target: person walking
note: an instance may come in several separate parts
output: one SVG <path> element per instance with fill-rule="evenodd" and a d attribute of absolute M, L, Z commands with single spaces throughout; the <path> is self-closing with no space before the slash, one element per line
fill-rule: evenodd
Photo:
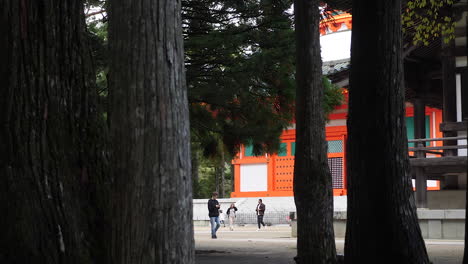
<path fill-rule="evenodd" d="M 262 224 L 265 229 L 265 222 L 264 224 L 263 220 L 265 209 L 265 204 L 262 203 L 262 199 L 259 199 L 258 202 L 258 204 L 256 208 L 257 219 L 258 227 L 257 231 L 259 231 L 261 227 Z"/>
<path fill-rule="evenodd" d="M 210 221 L 211 227 L 211 231 L 212 239 L 216 239 L 217 238 L 216 233 L 220 226 L 219 217 L 219 210 L 220 206 L 218 201 L 216 200 L 218 196 L 218 192 L 213 192 L 212 194 L 212 198 L 208 200 L 208 208 Z"/>
<path fill-rule="evenodd" d="M 225 225 L 225 213 L 224 215 L 223 210 L 219 210 L 219 214 L 220 224 L 224 225 L 223 226 L 223 227 L 227 227 Z"/>
<path fill-rule="evenodd" d="M 238 210 L 235 206 L 233 202 L 228 209 L 226 213 L 229 219 L 230 230 L 233 231 L 234 223 L 236 216 L 236 211 Z"/>

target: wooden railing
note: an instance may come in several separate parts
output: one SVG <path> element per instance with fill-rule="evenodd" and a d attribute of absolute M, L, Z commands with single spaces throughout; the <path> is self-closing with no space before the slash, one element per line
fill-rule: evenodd
<path fill-rule="evenodd" d="M 414 139 L 408 140 L 408 143 L 415 143 L 416 147 L 410 147 L 407 149 L 411 152 L 415 152 L 435 154 L 443 156 L 444 155 L 443 150 L 452 149 L 467 149 L 467 145 L 460 145 L 440 146 L 436 146 L 430 147 L 424 146 L 425 141 L 426 142 L 438 141 L 457 140 L 462 140 L 467 139 L 467 136 L 459 136 L 455 137 L 434 138 L 418 139 Z"/>
<path fill-rule="evenodd" d="M 450 150 L 467 149 L 467 144 L 461 145 L 438 146 L 428 147 L 424 146 L 425 142 L 456 140 L 466 140 L 467 136 L 459 136 L 457 137 L 434 138 L 426 139 L 418 139 L 408 140 L 408 142 L 417 144 L 417 147 L 409 147 L 410 154 L 415 155 L 410 157 L 410 163 L 412 168 L 417 172 L 419 167 L 424 169 L 426 174 L 442 175 L 448 172 L 457 173 L 466 171 L 468 163 L 468 156 L 463 156 L 451 155 L 455 153 L 449 153 L 445 154 L 443 150 Z M 435 154 L 440 156 L 436 157 L 428 158 L 425 154 Z"/>
<path fill-rule="evenodd" d="M 443 132 L 452 132 L 463 131 L 467 131 L 468 127 L 468 121 L 465 121 L 461 122 L 445 122 L 440 124 L 440 131 Z"/>

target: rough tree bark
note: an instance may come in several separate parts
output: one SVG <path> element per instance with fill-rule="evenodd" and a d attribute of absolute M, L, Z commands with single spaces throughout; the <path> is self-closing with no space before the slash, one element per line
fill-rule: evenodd
<path fill-rule="evenodd" d="M 220 159 L 221 159 L 219 163 L 220 176 L 220 192 L 221 198 L 225 198 L 225 193 L 226 195 L 225 188 L 225 159 L 224 150 L 222 150 L 220 154 Z"/>
<path fill-rule="evenodd" d="M 353 4 L 353 31 L 351 49 L 351 64 L 347 152 L 348 176 L 348 211 L 345 248 L 345 263 L 429 263 L 427 253 L 418 222 L 409 169 L 408 151 L 404 107 L 404 88 L 402 84 L 401 34 L 401 0 L 391 0 L 361 1 L 355 0 Z"/>
<path fill-rule="evenodd" d="M 294 181 L 294 195 L 297 211 L 298 238 L 297 243 L 297 257 L 295 258 L 297 263 L 336 263 L 336 252 L 333 225 L 333 211 L 332 180 L 327 163 L 327 147 L 325 139 L 325 122 L 323 108 L 323 97 L 321 61 L 319 35 L 319 0 L 296 0 L 294 4 L 295 18 L 297 65 L 296 79 L 297 83 L 296 116 L 296 137 L 297 145 L 295 158 Z"/>
<path fill-rule="evenodd" d="M 112 202 L 113 206 L 112 241 L 109 252 L 109 263 L 118 264 L 135 263 L 182 263 L 187 264 L 194 263 L 194 248 L 192 214 L 192 200 L 188 108 L 183 57 L 183 42 L 181 24 L 180 0 L 109 0 L 109 40 L 111 56 L 109 78 L 109 90 L 112 104 L 111 117 L 111 133 L 112 149 L 111 160 L 114 167 L 112 173 L 114 178 Z"/>
<path fill-rule="evenodd" d="M 0 57 L 3 61 L 0 65 L 0 171 L 0 225 L 2 229 L 0 237 L 0 263 L 91 263 L 95 241 L 88 236 L 92 231 L 89 201 L 93 191 L 94 170 L 97 159 L 93 141 L 98 133 L 92 128 L 96 123 L 94 75 L 85 38 L 85 27 L 82 1 L 72 0 L 6 0 L 0 2 Z"/>

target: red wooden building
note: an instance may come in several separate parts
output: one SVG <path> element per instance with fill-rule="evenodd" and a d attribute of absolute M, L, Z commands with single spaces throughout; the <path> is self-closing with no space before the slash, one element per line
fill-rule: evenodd
<path fill-rule="evenodd" d="M 234 166 L 234 192 L 230 195 L 233 197 L 262 197 L 285 196 L 293 196 L 293 180 L 294 164 L 295 142 L 295 128 L 294 123 L 290 128 L 284 131 L 281 137 L 281 147 L 278 153 L 271 155 L 255 156 L 253 155 L 251 146 L 242 146 L 237 156 L 232 162 Z M 326 139 L 328 143 L 328 159 L 333 185 L 333 192 L 335 196 L 346 195 L 346 164 L 345 160 L 347 131 L 346 127 L 347 105 L 343 105 L 335 109 L 335 110 L 329 117 L 329 121 L 326 126 Z M 442 136 L 439 126 L 442 120 L 442 110 L 426 107 L 426 138 L 437 138 Z M 406 119 L 408 139 L 414 139 L 413 114 L 413 107 L 408 103 L 406 110 Z M 428 190 L 439 190 L 439 185 L 438 181 L 430 181 L 428 184 Z M 433 142 L 429 144 L 435 144 L 440 145 L 440 142 Z"/>
<path fill-rule="evenodd" d="M 252 146 L 242 146 L 237 156 L 232 162 L 234 166 L 234 191 L 230 196 L 235 197 L 261 197 L 284 196 L 293 196 L 293 179 L 295 144 L 295 127 L 293 123 L 281 136 L 281 147 L 279 152 L 273 155 L 253 156 Z M 348 87 L 347 77 L 350 64 L 349 48 L 351 37 L 351 15 L 343 13 L 336 16 L 331 20 L 325 21 L 320 25 L 323 66 L 323 74 L 328 76 L 336 84 L 341 87 Z M 346 127 L 347 105 L 345 104 L 336 108 L 329 116 L 329 121 L 326 126 L 326 139 L 328 143 L 328 160 L 332 178 L 334 194 L 335 196 L 346 195 L 346 164 L 345 160 L 347 131 Z M 442 121 L 442 110 L 425 106 L 426 138 L 439 138 L 444 136 L 438 128 Z M 414 112 L 412 103 L 407 103 L 406 112 L 408 139 L 414 139 Z M 428 190 L 440 190 L 439 181 L 428 181 Z M 442 141 L 426 143 L 431 146 L 441 146 Z"/>

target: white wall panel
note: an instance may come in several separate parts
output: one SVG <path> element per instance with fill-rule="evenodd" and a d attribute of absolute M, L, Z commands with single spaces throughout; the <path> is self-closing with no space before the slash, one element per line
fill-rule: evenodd
<path fill-rule="evenodd" d="M 246 164 L 244 165 L 240 165 L 240 191 L 242 192 L 265 191 L 267 191 L 267 164 Z"/>

